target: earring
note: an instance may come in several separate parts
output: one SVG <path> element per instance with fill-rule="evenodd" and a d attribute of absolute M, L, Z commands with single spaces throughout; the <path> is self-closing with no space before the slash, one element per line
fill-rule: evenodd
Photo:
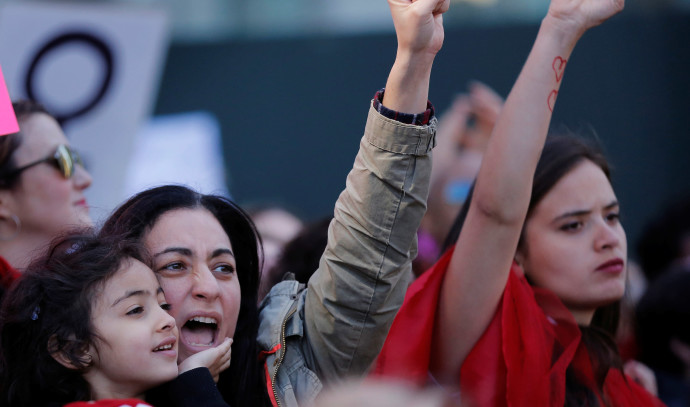
<path fill-rule="evenodd" d="M 15 230 L 11 235 L 7 237 L 3 236 L 0 236 L 0 241 L 10 241 L 17 237 L 21 230 L 21 222 L 18 216 L 14 214 L 11 214 L 10 217 L 13 221 L 15 225 Z"/>

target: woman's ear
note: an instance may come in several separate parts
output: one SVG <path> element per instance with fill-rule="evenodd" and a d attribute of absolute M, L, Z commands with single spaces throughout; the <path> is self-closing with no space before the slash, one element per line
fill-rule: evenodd
<path fill-rule="evenodd" d="M 17 215 L 13 212 L 11 204 L 12 197 L 7 190 L 0 190 L 0 240 L 7 241 L 14 239 L 18 235 L 21 230 L 21 221 Z"/>
<path fill-rule="evenodd" d="M 520 249 L 518 249 L 515 254 L 514 259 L 515 264 L 517 264 L 519 272 L 523 275 L 524 275 L 524 255 Z"/>
<path fill-rule="evenodd" d="M 68 356 L 64 350 L 58 349 L 57 337 L 54 334 L 49 340 L 47 345 L 49 354 L 60 364 L 68 369 L 73 370 L 81 370 L 91 365 L 92 361 L 92 357 L 88 350 L 84 350 L 82 354 L 79 356 L 80 360 L 84 363 L 84 366 L 79 366 L 75 365 L 72 359 Z"/>

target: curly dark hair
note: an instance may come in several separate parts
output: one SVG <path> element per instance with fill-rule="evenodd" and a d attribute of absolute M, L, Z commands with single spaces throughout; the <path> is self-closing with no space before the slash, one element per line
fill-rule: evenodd
<path fill-rule="evenodd" d="M 98 237 L 90 230 L 57 238 L 52 244 L 48 252 L 29 266 L 6 294 L 0 312 L 0 400 L 0 404 L 8 406 L 29 406 L 91 399 L 90 387 L 82 375 L 91 365 L 91 359 L 85 356 L 85 351 L 99 339 L 91 321 L 92 306 L 102 287 L 128 260 L 134 259 L 150 264 L 139 244 L 119 237 Z M 57 362 L 53 355 L 62 355 L 74 368 L 70 369 Z"/>

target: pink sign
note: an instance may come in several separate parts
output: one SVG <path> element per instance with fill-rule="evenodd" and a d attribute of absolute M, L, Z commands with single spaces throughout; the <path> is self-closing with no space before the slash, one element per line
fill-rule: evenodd
<path fill-rule="evenodd" d="M 0 69 L 0 136 L 18 132 L 19 128 L 18 124 L 4 79 L 1 68 Z"/>

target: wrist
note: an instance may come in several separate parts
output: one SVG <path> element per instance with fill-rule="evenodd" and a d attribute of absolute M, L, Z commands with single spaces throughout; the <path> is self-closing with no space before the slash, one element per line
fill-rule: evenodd
<path fill-rule="evenodd" d="M 560 46 L 568 48 L 571 50 L 587 29 L 582 24 L 575 21 L 554 16 L 549 13 L 544 18 L 541 23 L 540 29 L 540 33 L 543 33 L 559 43 Z"/>
<path fill-rule="evenodd" d="M 406 67 L 410 72 L 418 71 L 424 74 L 430 72 L 436 55 L 436 53 L 429 50 L 417 50 L 406 47 L 398 46 L 394 63 L 394 65 L 398 65 L 402 67 Z"/>
<path fill-rule="evenodd" d="M 431 70 L 433 59 L 424 54 L 413 53 L 409 53 L 405 51 L 399 50 L 387 81 L 386 86 L 386 91 L 383 102 L 386 107 L 399 112 L 408 113 L 417 113 L 422 111 L 426 108 Z"/>

